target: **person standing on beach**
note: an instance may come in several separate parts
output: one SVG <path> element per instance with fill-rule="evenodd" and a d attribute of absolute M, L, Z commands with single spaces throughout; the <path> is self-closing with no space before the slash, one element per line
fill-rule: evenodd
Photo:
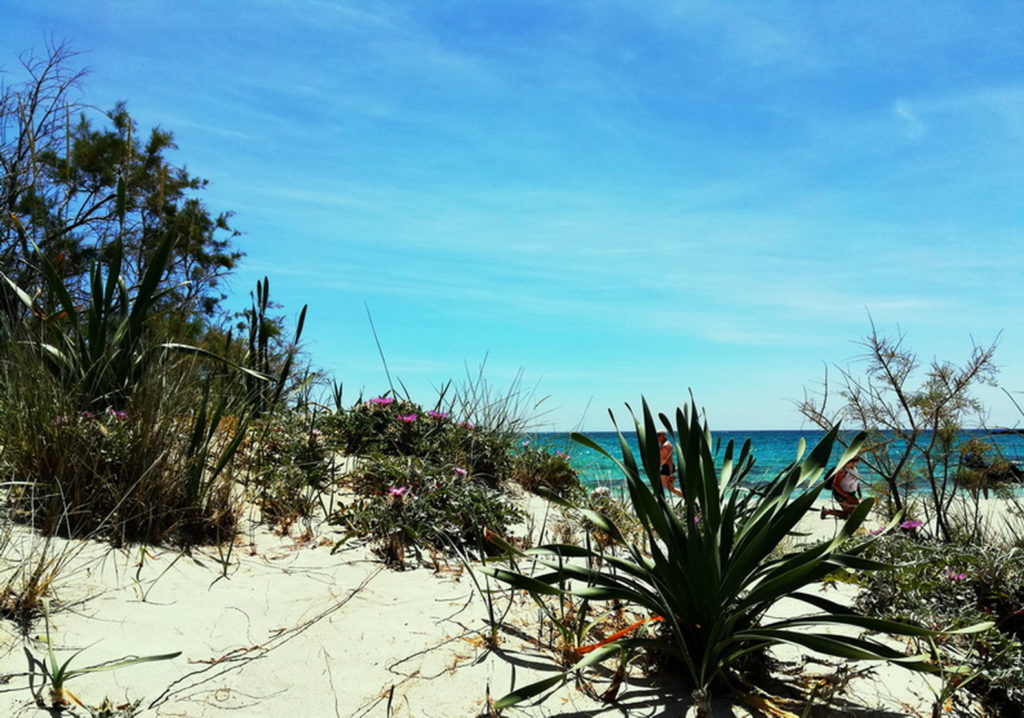
<path fill-rule="evenodd" d="M 683 493 L 675 487 L 675 469 L 673 457 L 674 449 L 673 444 L 668 440 L 666 432 L 658 432 L 657 437 L 660 450 L 660 471 L 662 486 L 675 494 L 682 497 Z"/>
<path fill-rule="evenodd" d="M 843 519 L 848 518 L 859 503 L 860 485 L 860 477 L 857 467 L 860 457 L 854 457 L 832 477 L 830 486 L 834 500 L 839 504 L 840 510 L 829 509 L 822 507 L 819 518 L 824 519 L 828 516 L 835 516 Z"/>

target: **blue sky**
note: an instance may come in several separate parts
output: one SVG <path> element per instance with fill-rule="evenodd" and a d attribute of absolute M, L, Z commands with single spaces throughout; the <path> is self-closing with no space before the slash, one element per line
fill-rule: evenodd
<path fill-rule="evenodd" d="M 259 0 L 207 2 L 5 0 L 0 63 L 16 79 L 18 51 L 43 52 L 46 37 L 67 38 L 91 71 L 82 99 L 104 108 L 123 98 L 141 126 L 171 129 L 180 147 L 172 159 L 211 181 L 204 200 L 212 210 L 233 210 L 247 259 L 230 286 L 242 301 L 258 277 L 270 275 L 272 295 L 292 313 L 309 303 L 306 340 L 315 362 L 343 381 L 350 400 L 388 388 L 365 312 L 369 305 L 391 369 L 423 403 L 432 402 L 433 388 L 476 369 L 486 356 L 489 383 L 505 387 L 522 368 L 525 385 L 546 397 L 544 426 L 609 429 L 605 411 L 646 396 L 658 409 L 671 410 L 692 389 L 718 429 L 796 428 L 804 424 L 792 401 L 817 384 L 825 364 L 858 370 L 859 339 L 869 330 L 869 313 L 882 333 L 902 330 L 923 359 L 966 359 L 972 343 L 998 342 L 1002 385 L 1024 391 L 1024 5 L 1018 2 L 596 2 Z M 1022 421 L 1003 394 L 985 391 L 994 425 Z"/>

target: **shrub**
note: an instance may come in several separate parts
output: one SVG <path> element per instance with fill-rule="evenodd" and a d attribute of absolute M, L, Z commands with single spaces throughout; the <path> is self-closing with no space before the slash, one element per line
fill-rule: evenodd
<path fill-rule="evenodd" d="M 422 459 L 393 457 L 368 461 L 352 478 L 358 495 L 354 502 L 336 514 L 333 521 L 345 525 L 351 534 L 368 536 L 379 543 L 381 551 L 389 562 L 403 564 L 407 547 L 419 553 L 420 548 L 445 550 L 452 547 L 474 550 L 483 544 L 487 527 L 503 527 L 520 520 L 522 516 L 503 495 L 472 477 L 461 467 L 432 465 Z"/>
<path fill-rule="evenodd" d="M 146 376 L 133 389 L 122 409 L 84 410 L 63 392 L 65 384 L 42 370 L 34 360 L 28 347 L 22 347 L 8 354 L 2 370 L 9 397 L 0 410 L 0 431 L 5 438 L 2 465 L 4 475 L 20 482 L 8 493 L 13 517 L 34 524 L 45 533 L 79 537 L 101 533 L 117 544 L 132 541 L 154 543 L 171 539 L 198 541 L 230 535 L 235 519 L 230 492 L 228 460 L 245 427 L 222 431 L 230 401 L 227 396 L 211 397 L 191 360 Z"/>
<path fill-rule="evenodd" d="M 414 456 L 438 463 L 448 463 L 465 468 L 475 479 L 487 481 L 492 487 L 508 477 L 513 461 L 512 456 L 518 437 L 504 430 L 486 426 L 477 426 L 473 422 L 456 417 L 451 410 L 441 410 L 441 399 L 434 409 L 427 410 L 408 399 L 397 399 L 386 395 L 359 402 L 348 410 L 337 413 L 326 419 L 324 429 L 330 446 L 347 455 L 387 457 Z"/>
<path fill-rule="evenodd" d="M 997 550 L 987 544 L 950 544 L 918 539 L 905 535 L 890 535 L 875 543 L 867 554 L 873 558 L 888 563 L 890 567 L 870 575 L 858 600 L 858 607 L 870 615 L 893 620 L 910 621 L 927 626 L 964 625 L 983 620 L 993 620 L 996 629 L 968 639 L 951 635 L 944 647 L 947 651 L 955 650 L 971 671 L 982 671 L 979 677 L 966 684 L 965 689 L 974 693 L 1000 715 L 1020 715 L 1024 700 L 1024 563 L 1019 549 Z"/>
<path fill-rule="evenodd" d="M 427 415 L 421 406 L 409 400 L 402 400 L 389 396 L 382 396 L 359 402 L 348 410 L 334 415 L 327 421 L 327 428 L 333 445 L 341 452 L 351 455 L 422 456 L 450 428 L 445 416 L 437 420 Z M 434 412 L 440 416 L 443 412 Z"/>
<path fill-rule="evenodd" d="M 160 542 L 172 537 L 185 542 L 224 538 L 234 531 L 235 514 L 229 478 L 231 461 L 247 430 L 252 406 L 238 380 L 239 373 L 267 383 L 269 379 L 200 348 L 169 341 L 164 304 L 173 288 L 165 287 L 165 276 L 175 243 L 172 234 L 165 234 L 147 257 L 137 286 L 127 286 L 121 244 L 113 242 L 105 264 L 93 263 L 85 302 L 79 305 L 47 256 L 36 251 L 45 285 L 32 296 L 4 275 L 6 286 L 23 305 L 21 315 L 5 327 L 0 370 L 7 397 L 0 409 L 0 429 L 5 437 L 3 460 L 7 475 L 29 485 L 11 493 L 15 508 L 46 532 L 80 536 L 104 531 L 116 544 L 128 541 Z M 289 375 L 291 351 L 270 395 L 276 399 Z"/>
<path fill-rule="evenodd" d="M 245 447 L 242 458 L 249 478 L 253 498 L 260 510 L 262 519 L 273 524 L 287 525 L 296 520 L 310 518 L 318 506 L 323 507 L 321 499 L 337 478 L 338 466 L 334 453 L 327 447 L 321 427 L 323 422 L 322 415 L 312 411 L 297 411 L 280 409 L 271 414 L 266 415 L 249 430 L 250 440 Z"/>
<path fill-rule="evenodd" d="M 510 473 L 511 479 L 528 491 L 535 493 L 542 489 L 561 497 L 582 497 L 582 486 L 565 452 L 559 451 L 552 452 L 548 447 L 542 447 L 531 441 L 525 441 L 522 446 L 522 450 L 513 455 Z"/>
<path fill-rule="evenodd" d="M 948 541 L 955 538 L 948 520 L 948 510 L 957 492 L 957 462 L 962 451 L 961 432 L 972 418 L 983 414 L 982 405 L 972 392 L 980 386 L 993 383 L 998 370 L 994 360 L 995 344 L 972 347 L 970 357 L 960 364 L 936 359 L 923 368 L 917 354 L 905 346 L 902 333 L 892 337 L 880 334 L 872 322 L 871 332 L 861 343 L 865 349 L 863 377 L 841 368 L 838 388 L 829 387 L 827 373 L 819 400 L 809 395 L 798 405 L 806 417 L 825 431 L 841 418 L 868 431 L 870 442 L 864 453 L 864 466 L 878 476 L 885 489 L 875 494 L 885 501 L 890 516 L 904 511 L 912 500 L 924 499 L 938 535 Z M 828 398 L 840 396 L 844 405 L 838 408 L 828 406 Z"/>
<path fill-rule="evenodd" d="M 547 571 L 534 577 L 515 570 L 484 567 L 491 576 L 532 594 L 623 603 L 648 613 L 648 621 L 660 621 L 661 630 L 651 638 L 624 633 L 589 653 L 572 667 L 575 671 L 611 657 L 641 650 L 659 653 L 679 662 L 701 710 L 707 710 L 711 691 L 728 690 L 727 678 L 759 668 L 764 651 L 773 644 L 789 643 L 823 653 L 858 659 L 889 659 L 915 669 L 934 670 L 919 657 L 908 657 L 871 639 L 816 633 L 810 627 L 834 624 L 905 635 L 932 636 L 931 630 L 865 616 L 802 589 L 839 569 L 875 570 L 882 565 L 859 556 L 873 539 L 844 545 L 871 510 L 872 500 L 863 501 L 841 527 L 838 537 L 776 557 L 772 552 L 804 516 L 825 486 L 821 480 L 838 432 L 834 427 L 808 455 L 753 492 L 740 483 L 752 464 L 749 440 L 736 456 L 732 442 L 726 447 L 720 470 L 716 468 L 710 433 L 700 420 L 696 406 L 677 412 L 675 429 L 665 416 L 660 419 L 673 438 L 685 504 L 680 518 L 661 485 L 659 450 L 654 419 L 645 402 L 642 422 L 636 422 L 641 466 L 620 433 L 622 461 L 618 463 L 624 475 L 633 509 L 643 528 L 643 541 L 629 542 L 613 521 L 599 512 L 582 510 L 589 520 L 614 539 L 620 554 L 568 544 L 549 544 L 524 553 L 503 542 L 508 553 L 533 560 Z M 792 597 L 819 611 L 815 615 L 764 622 L 766 611 L 781 597 Z M 564 681 L 569 672 L 515 691 L 497 703 L 498 708 L 511 705 Z M 863 439 L 860 435 L 840 460 L 839 467 L 853 456 Z M 578 441 L 602 453 L 598 444 L 579 436 Z"/>

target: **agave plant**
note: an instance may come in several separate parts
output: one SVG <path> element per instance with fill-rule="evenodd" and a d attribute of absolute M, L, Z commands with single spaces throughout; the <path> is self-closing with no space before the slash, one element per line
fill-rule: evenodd
<path fill-rule="evenodd" d="M 160 352 L 167 349 L 204 356 L 226 364 L 233 364 L 226 359 L 198 347 L 177 343 L 156 343 L 147 336 L 148 327 L 161 300 L 177 288 L 162 286 L 175 241 L 173 235 L 167 234 L 153 250 L 137 286 L 129 288 L 122 270 L 123 248 L 120 242 L 111 243 L 105 278 L 97 262 L 91 268 L 88 294 L 84 306 L 77 306 L 67 286 L 49 258 L 36 247 L 36 254 L 47 291 L 58 306 L 51 317 L 37 303 L 36 299 L 0 271 L 0 275 L 32 315 L 41 319 L 42 335 L 32 343 L 37 346 L 48 369 L 68 386 L 81 393 L 82 409 L 123 408 L 124 401 L 138 384 Z M 269 378 L 249 368 L 235 367 L 254 380 L 266 383 Z"/>
<path fill-rule="evenodd" d="M 662 487 L 656 424 L 645 400 L 642 421 L 634 419 L 640 447 L 640 464 L 620 431 L 621 462 L 583 435 L 572 438 L 614 460 L 623 473 L 632 506 L 642 527 L 643 541 L 631 543 L 609 517 L 551 496 L 553 501 L 578 510 L 615 541 L 620 550 L 612 554 L 569 544 L 548 544 L 523 553 L 502 542 L 506 551 L 545 567 L 547 572 L 534 576 L 493 566 L 482 569 L 497 579 L 533 594 L 580 597 L 592 602 L 617 600 L 647 614 L 663 628 L 641 635 L 634 630 L 622 631 L 589 652 L 568 671 L 518 690 L 495 703 L 499 709 L 539 694 L 565 680 L 572 672 L 612 657 L 650 649 L 678 660 L 699 707 L 706 710 L 710 696 L 771 645 L 785 643 L 848 659 L 885 659 L 916 670 L 935 671 L 923 656 L 908 656 L 869 638 L 838 635 L 812 630 L 829 624 L 850 626 L 867 631 L 919 637 L 935 636 L 935 631 L 857 614 L 851 609 L 804 589 L 839 569 L 867 571 L 885 567 L 859 555 L 873 538 L 858 542 L 848 542 L 871 509 L 873 499 L 863 501 L 832 538 L 779 556 L 775 550 L 811 508 L 824 486 L 823 477 L 839 431 L 836 426 L 807 454 L 801 440 L 796 460 L 773 480 L 754 488 L 742 483 L 753 462 L 749 439 L 738 452 L 730 441 L 717 468 L 710 433 L 695 405 L 677 411 L 675 428 L 664 414 L 658 417 L 675 441 L 676 462 L 685 499 L 677 509 Z M 766 619 L 768 610 L 784 596 L 801 601 L 813 611 L 810 615 L 783 619 Z M 850 443 L 831 473 L 855 456 L 864 438 L 861 434 Z M 980 624 L 960 632 L 981 630 L 988 627 Z"/>

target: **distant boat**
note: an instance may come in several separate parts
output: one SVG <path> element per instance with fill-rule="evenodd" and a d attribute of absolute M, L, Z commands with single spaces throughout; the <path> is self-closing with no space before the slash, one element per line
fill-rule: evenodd
<path fill-rule="evenodd" d="M 989 430 L 989 433 L 993 435 L 1024 435 L 1024 428 L 996 428 Z"/>

